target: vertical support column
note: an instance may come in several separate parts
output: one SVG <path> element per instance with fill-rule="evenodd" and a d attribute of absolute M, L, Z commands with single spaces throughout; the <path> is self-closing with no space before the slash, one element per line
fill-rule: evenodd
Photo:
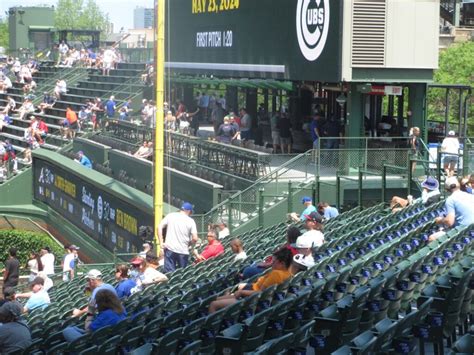
<path fill-rule="evenodd" d="M 395 96 L 391 95 L 389 95 L 388 98 L 388 115 L 389 119 L 392 119 L 394 116 L 394 102 Z"/>
<path fill-rule="evenodd" d="M 397 124 L 398 128 L 397 130 L 398 136 L 401 136 L 403 131 L 404 125 L 404 89 L 402 95 L 398 96 L 397 113 Z"/>
<path fill-rule="evenodd" d="M 287 203 L 287 207 L 288 213 L 292 213 L 293 211 L 293 197 L 292 182 L 290 181 L 288 181 L 288 192 Z"/>
<path fill-rule="evenodd" d="M 427 84 L 421 83 L 416 84 L 409 84 L 409 106 L 412 113 L 412 121 L 411 126 L 416 126 L 420 128 L 421 132 L 421 138 L 426 142 L 427 138 L 426 119 L 426 102 L 427 88 Z"/>
<path fill-rule="evenodd" d="M 238 104 L 238 88 L 233 86 L 227 86 L 226 95 L 226 101 L 227 109 L 230 111 L 234 111 L 234 113 L 238 114 L 239 109 Z"/>
<path fill-rule="evenodd" d="M 183 99 L 185 106 L 189 108 L 191 110 L 196 110 L 192 107 L 194 107 L 194 103 L 193 86 L 184 84 L 183 87 Z"/>
<path fill-rule="evenodd" d="M 338 171 L 336 174 L 336 206 L 339 211 L 341 207 L 340 195 L 341 181 L 340 175 L 339 177 L 339 172 Z"/>
<path fill-rule="evenodd" d="M 459 27 L 460 25 L 460 20 L 461 4 L 461 0 L 453 0 L 454 2 L 453 22 L 453 24 L 455 27 Z"/>
<path fill-rule="evenodd" d="M 385 203 L 386 197 L 386 186 L 387 188 L 386 181 L 386 177 L 387 171 L 386 162 L 384 161 L 382 161 L 382 167 L 383 165 L 382 174 L 382 183 L 381 200 L 384 204 Z"/>
<path fill-rule="evenodd" d="M 364 128 L 364 114 L 363 95 L 361 92 L 357 91 L 357 87 L 355 83 L 350 83 L 347 101 L 347 123 L 345 127 L 345 137 L 359 137 L 363 136 Z"/>
<path fill-rule="evenodd" d="M 361 167 L 359 167 L 358 178 L 358 205 L 360 210 L 362 210 L 362 200 L 363 182 L 363 177 L 364 175 Z"/>
<path fill-rule="evenodd" d="M 272 91 L 272 106 L 271 108 L 273 113 L 277 112 L 278 109 L 277 104 L 277 99 L 278 91 L 274 89 Z"/>
<path fill-rule="evenodd" d="M 252 126 L 255 128 L 257 125 L 257 89 L 246 89 L 246 105 L 247 111 L 252 118 Z"/>
<path fill-rule="evenodd" d="M 264 192 L 264 188 L 260 188 L 258 191 L 258 204 L 259 202 L 258 211 L 258 223 L 259 227 L 263 227 L 264 221 L 264 198 L 263 194 Z"/>

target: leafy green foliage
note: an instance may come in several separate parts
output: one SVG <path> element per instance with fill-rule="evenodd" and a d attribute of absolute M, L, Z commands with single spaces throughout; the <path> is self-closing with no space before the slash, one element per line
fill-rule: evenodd
<path fill-rule="evenodd" d="M 58 0 L 55 13 L 55 27 L 60 30 L 65 29 L 77 29 L 100 30 L 106 32 L 111 28 L 108 14 L 106 14 L 100 9 L 95 0 L 87 0 L 87 3 L 83 0 Z"/>
<path fill-rule="evenodd" d="M 0 47 L 5 47 L 3 48 L 8 49 L 9 47 L 9 37 L 8 24 L 7 20 L 2 21 L 1 19 L 0 22 Z"/>
<path fill-rule="evenodd" d="M 440 53 L 439 62 L 439 69 L 435 71 L 434 78 L 434 82 L 438 84 L 456 84 L 471 85 L 474 81 L 474 42 L 466 42 L 453 45 Z M 445 113 L 445 109 L 446 91 L 442 89 L 430 89 L 428 93 L 428 120 L 444 121 Z M 449 120 L 453 122 L 458 122 L 459 112 L 459 92 L 455 90 L 450 90 L 449 97 L 450 103 Z M 474 100 L 472 98 L 468 104 L 468 110 L 469 114 L 468 121 L 470 125 L 474 124 L 473 107 Z"/>
<path fill-rule="evenodd" d="M 0 230 L 0 260 L 4 262 L 7 258 L 9 249 L 13 247 L 17 248 L 17 255 L 21 265 L 25 265 L 31 252 L 39 252 L 41 248 L 49 246 L 52 252 L 56 257 L 57 261 L 63 253 L 63 249 L 53 240 L 46 234 L 16 230 Z"/>

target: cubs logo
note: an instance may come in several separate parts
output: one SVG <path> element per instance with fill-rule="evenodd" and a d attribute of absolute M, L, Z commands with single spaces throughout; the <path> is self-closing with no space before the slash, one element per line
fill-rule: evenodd
<path fill-rule="evenodd" d="M 325 46 L 329 30 L 330 8 L 329 4 L 330 0 L 298 0 L 297 5 L 296 20 L 298 44 L 303 55 L 308 61 L 315 61 L 321 54 Z"/>

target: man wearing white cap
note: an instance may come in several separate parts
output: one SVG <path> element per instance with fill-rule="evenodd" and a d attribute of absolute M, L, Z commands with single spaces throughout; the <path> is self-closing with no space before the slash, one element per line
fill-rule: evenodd
<path fill-rule="evenodd" d="M 459 159 L 459 152 L 460 146 L 459 141 L 456 135 L 455 131 L 452 130 L 448 132 L 448 136 L 443 140 L 441 147 L 441 151 L 444 157 L 443 160 L 444 168 L 445 172 L 448 177 L 454 176 L 454 170 Z"/>
<path fill-rule="evenodd" d="M 92 292 L 89 302 L 87 306 L 81 309 L 73 309 L 73 317 L 78 317 L 87 312 L 87 316 L 86 323 L 90 322 L 94 316 L 96 311 L 96 304 L 95 297 L 98 291 L 103 289 L 108 290 L 112 292 L 117 295 L 115 288 L 111 285 L 103 282 L 102 278 L 102 274 L 99 270 L 95 269 L 91 269 L 86 275 L 86 279 L 88 283 L 88 287 Z"/>
<path fill-rule="evenodd" d="M 455 177 L 449 177 L 445 182 L 445 189 L 452 194 L 447 198 L 445 203 L 446 215 L 445 217 L 438 217 L 434 220 L 437 224 L 444 225 L 448 227 L 455 227 L 459 226 L 464 227 L 474 224 L 474 195 L 465 192 L 460 190 L 460 185 L 458 179 Z M 432 234 L 429 238 L 429 242 L 435 240 L 444 234 L 444 231 Z"/>

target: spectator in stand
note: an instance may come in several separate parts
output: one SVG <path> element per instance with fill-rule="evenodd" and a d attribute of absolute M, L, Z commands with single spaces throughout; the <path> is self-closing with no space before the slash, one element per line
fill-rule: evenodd
<path fill-rule="evenodd" d="M 150 285 L 168 281 L 167 276 L 160 272 L 148 262 L 144 258 L 140 258 L 139 271 L 139 275 L 136 281 L 136 287 L 130 292 L 134 293 L 138 291 L 142 291 L 145 288 Z"/>
<path fill-rule="evenodd" d="M 101 290 L 107 290 L 111 292 L 117 297 L 116 289 L 111 285 L 103 282 L 102 278 L 102 274 L 99 270 L 95 269 L 91 269 L 86 275 L 87 285 L 92 292 L 87 306 L 81 309 L 74 309 L 72 313 L 72 317 L 79 317 L 87 313 L 86 323 L 90 322 L 96 313 L 96 297 L 97 293 Z"/>
<path fill-rule="evenodd" d="M 20 77 L 21 63 L 19 59 L 20 58 L 15 58 L 15 59 L 12 64 L 12 70 L 16 78 L 16 82 L 19 83 L 21 79 Z"/>
<path fill-rule="evenodd" d="M 138 254 L 139 256 L 140 257 L 145 259 L 148 254 L 152 252 L 152 244 L 150 242 L 146 242 L 142 244 L 143 250 Z"/>
<path fill-rule="evenodd" d="M 107 102 L 105 104 L 107 118 L 114 118 L 115 114 L 116 106 L 115 97 L 113 96 L 111 96 Z"/>
<path fill-rule="evenodd" d="M 47 275 L 54 275 L 54 271 L 55 257 L 53 253 L 52 254 L 50 248 L 46 246 L 40 250 L 41 261 L 43 265 L 43 272 Z"/>
<path fill-rule="evenodd" d="M 411 152 L 412 158 L 417 158 L 419 157 L 420 147 L 420 139 L 419 137 L 421 132 L 419 128 L 420 127 L 414 127 L 410 129 L 409 134 L 409 145 Z M 411 166 L 412 174 L 414 174 L 416 169 L 416 161 L 414 161 Z"/>
<path fill-rule="evenodd" d="M 79 248 L 73 244 L 67 247 L 65 247 L 66 251 L 66 254 L 64 258 L 62 263 L 63 275 L 63 281 L 69 281 L 73 279 L 75 275 L 76 259 L 76 255 Z"/>
<path fill-rule="evenodd" d="M 269 255 L 271 256 L 266 257 L 263 261 L 259 263 L 255 263 L 249 266 L 244 269 L 242 275 L 241 279 L 247 279 L 261 273 L 266 269 L 272 266 L 273 256 Z M 298 251 L 293 245 L 296 243 L 297 239 L 301 234 L 300 230 L 294 226 L 289 226 L 286 233 L 287 235 L 287 240 L 285 244 L 277 248 L 276 250 L 283 249 L 289 249 L 293 255 L 297 255 Z"/>
<path fill-rule="evenodd" d="M 18 285 L 20 264 L 17 258 L 17 248 L 9 248 L 9 256 L 5 263 L 5 267 L 3 271 L 3 288 L 10 287 L 14 287 Z"/>
<path fill-rule="evenodd" d="M 31 281 L 30 286 L 31 292 L 17 294 L 15 298 L 28 298 L 28 300 L 23 308 L 23 312 L 26 313 L 30 312 L 36 309 L 44 310 L 50 303 L 50 298 L 47 292 L 44 288 L 44 278 L 37 276 Z"/>
<path fill-rule="evenodd" d="M 60 61 L 64 60 L 66 58 L 67 54 L 69 51 L 69 47 L 65 42 L 64 40 L 59 44 L 58 49 L 60 55 L 59 60 Z"/>
<path fill-rule="evenodd" d="M 285 248 L 277 251 L 273 254 L 272 265 L 272 270 L 261 277 L 253 284 L 243 284 L 239 285 L 239 290 L 232 294 L 221 296 L 211 303 L 209 307 L 209 313 L 213 313 L 223 308 L 235 303 L 240 299 L 251 295 L 256 292 L 260 292 L 273 285 L 277 285 L 282 283 L 293 275 L 289 269 L 292 262 L 292 252 Z"/>
<path fill-rule="evenodd" d="M 0 107 L 2 110 L 0 113 L 7 115 L 10 115 L 16 111 L 16 103 L 14 99 L 10 96 L 7 96 L 7 103 L 4 107 Z"/>
<path fill-rule="evenodd" d="M 81 106 L 81 108 L 78 114 L 78 132 L 79 132 L 85 128 L 87 122 L 89 121 L 90 117 L 90 112 L 91 111 L 87 112 L 87 107 L 85 106 Z"/>
<path fill-rule="evenodd" d="M 30 98 L 26 98 L 20 108 L 18 109 L 19 117 L 20 120 L 25 120 L 28 115 L 33 113 L 35 109 L 34 105 L 31 99 Z"/>
<path fill-rule="evenodd" d="M 193 207 L 190 203 L 186 202 L 181 206 L 181 211 L 168 214 L 160 223 L 158 227 L 158 233 L 160 244 L 163 247 L 165 260 L 164 265 L 164 273 L 173 272 L 177 268 L 183 268 L 188 265 L 189 253 L 189 246 L 196 243 L 198 240 L 197 230 L 195 221 L 190 217 L 193 212 Z M 167 228 L 166 241 L 163 240 L 163 231 L 165 227 Z"/>
<path fill-rule="evenodd" d="M 339 214 L 339 210 L 338 212 L 337 208 L 331 206 L 326 202 L 321 202 L 318 204 L 317 211 L 318 213 L 323 216 L 327 220 L 337 217 Z"/>
<path fill-rule="evenodd" d="M 234 126 L 230 123 L 230 119 L 226 116 L 223 120 L 224 120 L 223 124 L 221 124 L 217 130 L 217 131 L 216 135 L 219 142 L 230 144 L 234 138 L 236 133 Z"/>
<path fill-rule="evenodd" d="M 445 188 L 450 194 L 445 203 L 446 217 L 436 217 L 435 223 L 439 225 L 443 225 L 448 228 L 465 227 L 472 226 L 474 223 L 474 195 L 465 192 L 460 190 L 460 183 L 456 177 L 448 177 L 445 182 Z M 445 230 L 443 229 L 433 234 L 429 238 L 430 243 L 445 234 Z"/>
<path fill-rule="evenodd" d="M 39 273 L 38 271 L 38 277 L 42 278 L 44 281 L 44 290 L 47 291 L 53 287 L 54 285 L 53 280 L 46 275 L 44 271 L 40 271 Z"/>
<path fill-rule="evenodd" d="M 35 252 L 31 252 L 29 256 L 29 259 L 27 263 L 27 267 L 30 272 L 29 278 L 29 282 L 31 282 L 37 277 L 39 272 L 44 270 L 43 269 L 43 265 L 39 254 Z"/>
<path fill-rule="evenodd" d="M 109 326 L 113 326 L 126 318 L 127 314 L 120 300 L 114 290 L 113 292 L 108 289 L 101 289 L 96 292 L 95 299 L 96 304 L 94 308 L 96 308 L 98 313 L 95 317 L 88 314 L 84 329 L 74 326 L 69 326 L 63 330 L 63 335 L 67 342 L 71 342 L 89 333 L 95 332 L 99 329 Z"/>
<path fill-rule="evenodd" d="M 299 215 L 294 212 L 290 214 L 289 213 L 289 217 L 294 221 L 297 222 L 306 220 L 306 216 L 312 213 L 313 212 L 317 211 L 316 207 L 313 205 L 312 198 L 308 196 L 306 196 L 302 198 L 302 204 L 304 205 L 304 209 L 300 215 Z"/>
<path fill-rule="evenodd" d="M 461 191 L 468 192 L 466 193 L 473 194 L 474 192 L 474 188 L 473 190 L 474 182 L 474 175 L 468 176 L 470 175 L 463 177 L 460 182 L 460 187 Z"/>
<path fill-rule="evenodd" d="M 227 225 L 223 219 L 220 219 L 216 224 L 216 225 L 218 229 L 218 233 L 219 239 L 223 239 L 229 236 L 230 234 L 230 232 L 227 226 Z"/>
<path fill-rule="evenodd" d="M 68 105 L 66 111 L 66 122 L 63 122 L 63 134 L 65 139 L 69 139 L 67 138 L 73 139 L 75 136 L 78 129 L 78 118 L 76 112 L 72 110 L 71 106 Z"/>
<path fill-rule="evenodd" d="M 277 123 L 277 127 L 279 131 L 280 141 L 281 146 L 282 154 L 291 154 L 292 148 L 292 127 L 290 119 L 285 109 L 286 108 L 282 108 L 279 119 Z"/>
<path fill-rule="evenodd" d="M 153 150 L 150 142 L 146 141 L 144 141 L 142 145 L 133 155 L 136 157 L 144 159 L 146 159 L 149 157 L 153 154 Z"/>
<path fill-rule="evenodd" d="M 101 128 L 102 124 L 102 120 L 105 111 L 104 106 L 100 98 L 96 97 L 98 98 L 95 98 L 94 103 L 91 109 L 92 109 L 92 115 L 93 129 L 94 131 Z"/>
<path fill-rule="evenodd" d="M 24 140 L 28 145 L 28 149 L 33 150 L 39 147 L 39 144 L 34 134 L 34 130 L 33 127 L 28 127 L 24 132 Z"/>
<path fill-rule="evenodd" d="M 243 260 L 247 259 L 247 255 L 245 251 L 244 250 L 242 241 L 239 239 L 233 239 L 230 243 L 230 247 L 232 251 L 235 255 L 234 259 L 235 261 L 239 260 Z"/>
<path fill-rule="evenodd" d="M 26 323 L 21 319 L 22 309 L 21 305 L 17 302 L 8 302 L 0 307 L 0 347 L 2 354 L 14 354 L 21 353 L 31 345 L 32 341 L 30 329 Z"/>
<path fill-rule="evenodd" d="M 0 307 L 9 302 L 17 302 L 19 305 L 22 309 L 21 304 L 20 304 L 15 300 L 16 294 L 15 288 L 13 287 L 4 287 L 3 290 L 3 299 L 0 300 Z"/>
<path fill-rule="evenodd" d="M 115 273 L 115 277 L 118 283 L 116 287 L 115 287 L 117 295 L 120 299 L 124 299 L 128 298 L 131 294 L 131 290 L 136 286 L 136 282 L 129 278 L 129 269 L 127 265 L 121 264 L 116 267 Z"/>
<path fill-rule="evenodd" d="M 3 94 L 7 92 L 8 92 L 8 90 L 12 88 L 12 83 L 10 79 L 5 75 L 1 75 L 0 78 L 0 93 Z"/>
<path fill-rule="evenodd" d="M 281 147 L 280 138 L 280 132 L 278 122 L 279 124 L 280 117 L 280 113 L 276 112 L 270 119 L 271 136 L 272 138 L 273 153 L 276 154 L 278 153 L 278 147 Z"/>
<path fill-rule="evenodd" d="M 413 196 L 409 195 L 406 199 L 396 196 L 392 197 L 390 207 L 393 212 L 396 212 L 412 203 L 418 203 L 420 202 L 425 205 L 429 205 L 438 201 L 441 197 L 439 189 L 439 184 L 438 180 L 432 177 L 428 176 L 421 184 L 423 190 L 420 198 L 413 200 Z"/>
<path fill-rule="evenodd" d="M 218 233 L 215 228 L 208 231 L 207 236 L 208 245 L 207 245 L 200 254 L 194 248 L 193 253 L 197 263 L 208 259 L 216 257 L 224 253 L 224 248 L 222 244 L 218 238 Z"/>
<path fill-rule="evenodd" d="M 226 123 L 225 118 L 226 113 L 224 109 L 222 108 L 222 104 L 218 101 L 216 101 L 212 110 L 211 115 L 211 120 L 213 124 L 214 132 L 216 136 L 220 136 L 219 132 L 222 126 L 222 125 Z M 230 125 L 229 120 L 227 120 L 227 124 Z M 230 143 L 230 139 L 229 141 L 226 143 Z"/>
<path fill-rule="evenodd" d="M 82 152 L 84 151 L 79 151 L 77 155 L 78 157 L 77 161 L 83 166 L 87 168 L 92 169 L 92 163 L 88 157 Z"/>
<path fill-rule="evenodd" d="M 102 74 L 105 76 L 105 75 L 109 76 L 110 74 L 110 70 L 115 67 L 114 66 L 116 59 L 117 61 L 117 56 L 114 49 L 113 48 L 109 48 L 104 51 L 103 56 Z"/>
<path fill-rule="evenodd" d="M 307 231 L 300 236 L 302 237 L 309 238 L 312 244 L 312 248 L 317 248 L 323 245 L 325 241 L 323 232 L 323 224 L 326 220 L 317 212 L 315 211 L 306 216 L 305 225 Z"/>
<path fill-rule="evenodd" d="M 452 130 L 448 132 L 448 136 L 444 139 L 441 145 L 441 152 L 443 153 L 443 157 L 444 169 L 447 177 L 454 176 L 454 171 L 459 159 L 460 144 L 455 132 Z"/>
<path fill-rule="evenodd" d="M 201 113 L 204 120 L 207 120 L 208 118 L 208 114 L 210 99 L 209 95 L 207 95 L 204 91 L 201 96 L 200 94 L 199 100 L 198 107 L 199 105 L 199 110 Z"/>
<path fill-rule="evenodd" d="M 15 152 L 15 150 L 13 146 L 9 140 L 6 140 L 4 144 L 4 149 L 5 153 L 3 155 L 3 167 L 8 169 L 9 165 L 12 164 L 13 166 L 13 172 L 17 172 L 17 158 Z"/>
<path fill-rule="evenodd" d="M 47 135 L 49 130 L 48 127 L 42 119 L 42 117 L 35 118 L 37 117 L 33 116 L 31 117 L 32 121 L 32 122 L 30 126 L 33 128 L 33 134 L 36 139 L 40 145 L 44 144 L 44 139 L 45 139 Z"/>
<path fill-rule="evenodd" d="M 3 129 L 3 127 L 5 127 L 13 123 L 13 121 L 10 116 L 9 116 L 6 114 L 0 113 L 0 131 L 4 130 Z"/>
<path fill-rule="evenodd" d="M 241 108 L 240 112 L 241 116 L 240 133 L 241 140 L 248 140 L 252 139 L 252 119 L 250 115 L 248 113 L 246 108 Z"/>
<path fill-rule="evenodd" d="M 61 100 L 61 96 L 66 94 L 67 92 L 67 85 L 64 79 L 58 79 L 55 86 L 54 91 L 55 98 L 58 100 Z"/>
<path fill-rule="evenodd" d="M 53 108 L 56 102 L 56 97 L 55 99 L 54 95 L 50 95 L 48 92 L 44 92 L 44 94 L 42 104 L 41 102 L 39 106 L 40 112 L 41 114 L 45 114 L 45 110 Z"/>

